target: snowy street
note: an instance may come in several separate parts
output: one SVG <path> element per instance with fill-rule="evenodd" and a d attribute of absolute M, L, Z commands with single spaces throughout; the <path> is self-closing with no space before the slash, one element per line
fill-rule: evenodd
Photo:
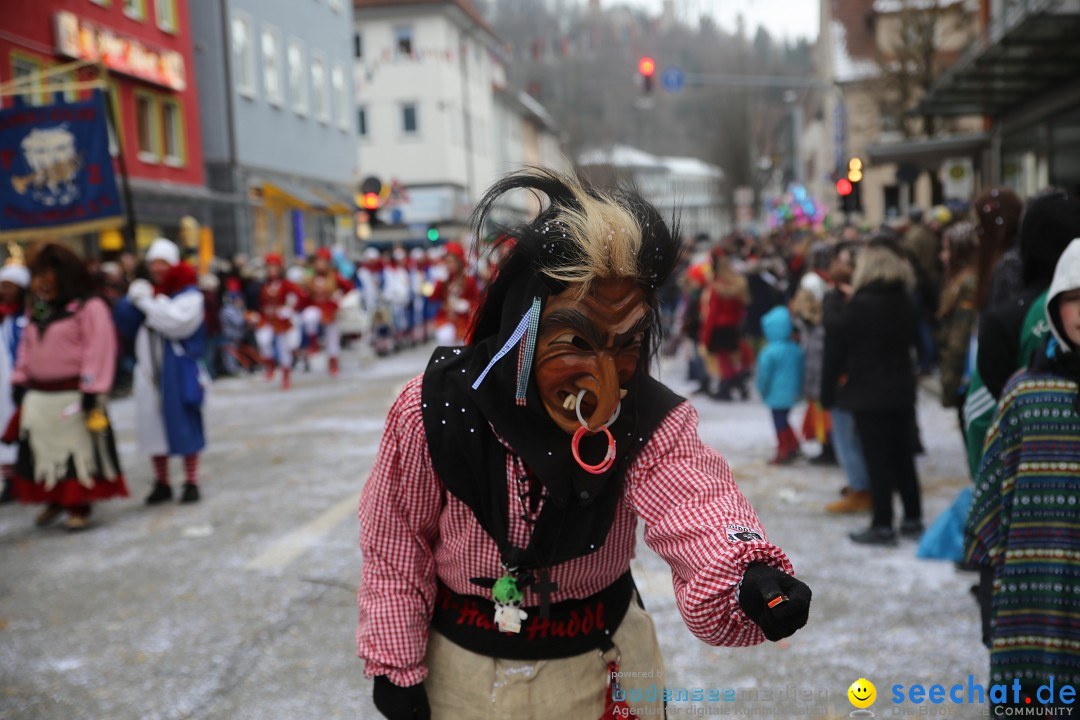
<path fill-rule="evenodd" d="M 98 505 L 92 530 L 73 536 L 61 527 L 33 528 L 34 509 L 9 504 L 0 510 L 0 718 L 212 719 L 375 718 L 370 686 L 355 655 L 356 592 L 361 560 L 356 544 L 358 495 L 376 451 L 386 410 L 402 383 L 421 371 L 429 350 L 423 348 L 361 367 L 354 352 L 344 354 L 341 377 L 333 381 L 319 368 L 297 377 L 290 393 L 254 377 L 216 383 L 207 410 L 210 446 L 204 457 L 203 503 L 144 507 L 151 476 L 150 462 L 136 455 L 131 401 L 114 402 L 112 410 L 131 498 Z M 868 523 L 867 516 L 827 516 L 822 509 L 843 484 L 840 468 L 817 468 L 804 461 L 780 469 L 766 464 L 775 443 L 769 412 L 756 402 L 721 403 L 696 397 L 703 439 L 727 456 L 742 490 L 759 513 L 771 540 L 785 549 L 814 593 L 809 625 L 787 641 L 750 648 L 710 648 L 689 634 L 677 613 L 667 565 L 640 541 L 633 572 L 664 648 L 667 687 L 718 691 L 731 701 L 672 703 L 670 717 L 730 714 L 783 717 L 848 717 L 847 687 L 864 676 L 877 686 L 876 715 L 985 716 L 985 706 L 892 704 L 891 687 L 986 682 L 987 652 L 979 643 L 978 611 L 969 589 L 976 576 L 958 572 L 950 563 L 916 561 L 911 540 L 892 550 L 857 546 L 846 535 Z M 955 415 L 924 390 L 918 407 L 926 454 L 919 459 L 926 521 L 932 521 L 968 481 Z M 685 395 L 682 366 L 667 362 L 661 378 Z"/>

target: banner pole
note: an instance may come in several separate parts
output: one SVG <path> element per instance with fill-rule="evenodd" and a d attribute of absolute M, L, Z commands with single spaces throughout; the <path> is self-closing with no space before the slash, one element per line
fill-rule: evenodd
<path fill-rule="evenodd" d="M 121 182 L 127 221 L 125 225 L 125 249 L 131 252 L 136 252 L 136 217 L 131 189 L 128 174 L 122 138 L 116 120 L 113 99 L 113 94 L 116 88 L 108 82 L 108 72 L 103 64 L 98 64 L 99 70 L 105 83 L 105 101 L 108 121 L 113 130 L 113 134 L 116 140 L 118 165 L 120 170 Z"/>

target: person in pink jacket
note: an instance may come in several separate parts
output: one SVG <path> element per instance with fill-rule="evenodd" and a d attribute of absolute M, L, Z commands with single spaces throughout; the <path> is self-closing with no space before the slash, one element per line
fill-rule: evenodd
<path fill-rule="evenodd" d="M 105 410 L 104 395 L 111 389 L 116 362 L 117 342 L 110 311 L 105 301 L 90 294 L 90 278 L 82 260 L 60 244 L 47 244 L 37 252 L 31 264 L 31 321 L 20 339 L 12 381 L 14 402 L 20 407 L 18 428 L 19 450 L 14 476 L 15 496 L 22 502 L 47 504 L 36 520 L 39 526 L 47 525 L 66 511 L 68 530 L 85 529 L 93 502 L 128 495 Z"/>

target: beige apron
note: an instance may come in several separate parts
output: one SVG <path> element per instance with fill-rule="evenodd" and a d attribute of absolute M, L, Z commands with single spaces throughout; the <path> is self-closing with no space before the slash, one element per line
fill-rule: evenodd
<path fill-rule="evenodd" d="M 559 718 L 587 720 L 599 719 L 604 709 L 607 692 L 605 662 L 596 651 L 557 660 L 501 660 L 474 653 L 459 646 L 432 628 L 428 638 L 426 663 L 430 673 L 424 683 L 434 720 L 525 720 Z M 639 677 L 624 676 L 619 679 L 624 694 L 640 687 L 642 697 L 648 696 L 650 685 L 656 684 L 655 701 L 626 702 L 632 708 L 650 708 L 650 714 L 639 713 L 639 717 L 662 717 L 662 691 L 665 679 L 663 662 L 652 618 L 638 605 L 636 592 L 613 640 L 621 654 L 620 673 L 638 672 Z M 605 657 L 613 660 L 614 650 Z"/>

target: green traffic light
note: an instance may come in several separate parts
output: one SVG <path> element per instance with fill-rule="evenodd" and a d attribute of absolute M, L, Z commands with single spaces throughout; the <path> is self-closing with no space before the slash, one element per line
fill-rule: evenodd
<path fill-rule="evenodd" d="M 427 232 L 427 237 L 430 242 L 435 242 L 439 240 L 440 235 L 438 229 L 434 228 L 430 228 Z"/>

